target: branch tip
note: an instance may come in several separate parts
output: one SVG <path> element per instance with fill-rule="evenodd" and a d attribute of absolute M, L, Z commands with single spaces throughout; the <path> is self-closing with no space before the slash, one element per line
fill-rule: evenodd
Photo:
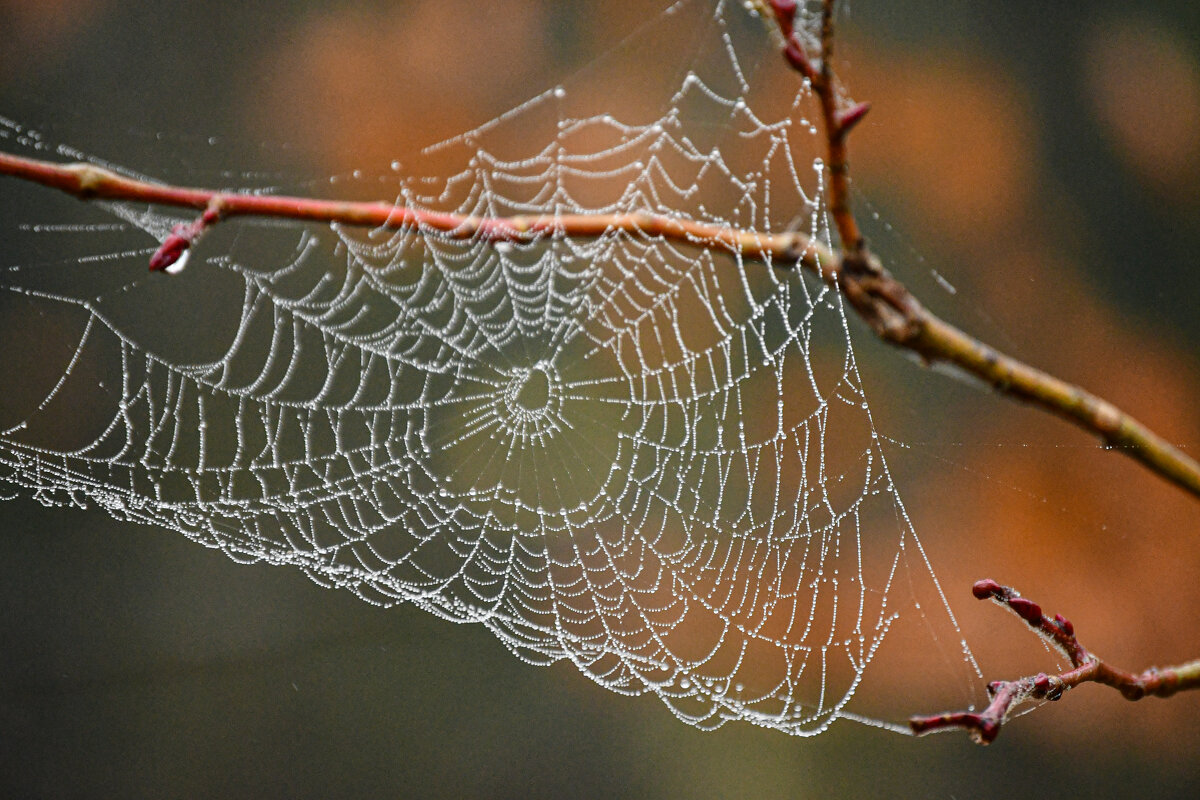
<path fill-rule="evenodd" d="M 190 247 L 191 241 L 186 234 L 187 225 L 176 225 L 171 234 L 167 236 L 151 258 L 149 264 L 149 271 L 166 271 L 177 264 Z"/>
<path fill-rule="evenodd" d="M 982 600 L 990 597 L 997 596 L 1003 592 L 1004 588 L 1001 584 L 991 579 L 985 579 L 977 582 L 973 585 L 972 590 L 973 595 L 978 599 Z"/>
<path fill-rule="evenodd" d="M 219 222 L 221 218 L 221 204 L 219 196 L 215 196 L 198 219 L 190 223 L 177 224 L 151 257 L 149 264 L 150 271 L 174 273 L 182 270 L 188 252 L 204 232 Z"/>
<path fill-rule="evenodd" d="M 792 67 L 811 80 L 816 71 L 804 47 L 796 40 L 794 36 L 790 36 L 783 52 L 784 57 Z"/>

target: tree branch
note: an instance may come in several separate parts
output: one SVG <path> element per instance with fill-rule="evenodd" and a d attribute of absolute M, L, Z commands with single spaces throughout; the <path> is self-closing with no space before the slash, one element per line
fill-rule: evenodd
<path fill-rule="evenodd" d="M 526 243 L 556 236 L 596 237 L 618 231 L 645 234 L 700 247 L 736 253 L 747 259 L 766 260 L 780 267 L 800 266 L 819 272 L 818 262 L 834 263 L 836 256 L 823 245 L 801 232 L 773 233 L 745 232 L 699 222 L 649 213 L 483 217 L 422 210 L 384 202 L 353 202 L 302 197 L 233 193 L 140 181 L 88 163 L 61 164 L 0 153 L 0 173 L 55 188 L 83 200 L 108 199 L 204 210 L 211 220 L 197 227 L 205 229 L 219 220 L 238 216 L 282 218 L 365 227 L 405 228 L 413 227 L 436 232 L 447 240 Z M 160 270 L 172 265 L 188 248 L 172 238 L 152 258 L 151 269 Z M 190 247 L 199 230 L 181 237 Z"/>
<path fill-rule="evenodd" d="M 788 64 L 806 79 L 819 101 L 827 147 L 829 176 L 828 205 L 842 244 L 841 261 L 831 277 L 858 314 L 886 341 L 919 354 L 925 361 L 951 364 L 993 386 L 997 391 L 1043 408 L 1099 436 L 1106 446 L 1119 450 L 1200 498 L 1200 464 L 1114 405 L 1086 391 L 998 351 L 932 314 L 913 297 L 906 287 L 887 272 L 867 247 L 851 207 L 847 136 L 869 110 L 869 104 L 844 102 L 832 64 L 835 0 L 822 0 L 819 64 L 813 62 L 795 25 L 797 0 L 767 0 L 785 42 L 783 54 Z"/>
<path fill-rule="evenodd" d="M 395 228 L 416 227 L 451 240 L 526 243 L 557 236 L 600 236 L 617 230 L 660 237 L 699 248 L 726 252 L 786 269 L 798 265 L 844 295 L 851 307 L 883 340 L 917 354 L 926 362 L 950 364 L 990 385 L 999 392 L 1062 417 L 1194 495 L 1200 498 L 1200 464 L 1116 406 L 1082 389 L 998 351 L 931 313 L 869 251 L 850 206 L 847 136 L 870 107 L 844 101 L 831 62 L 834 35 L 833 0 L 825 0 L 821 19 L 819 63 L 812 60 L 795 25 L 796 0 L 767 0 L 785 41 L 784 58 L 809 84 L 819 100 L 827 145 L 828 205 L 843 248 L 838 254 L 805 234 L 742 231 L 685 219 L 645 213 L 485 217 L 430 211 L 380 202 L 351 202 L 310 198 L 222 192 L 139 181 L 87 163 L 59 164 L 0 153 L 0 173 L 52 187 L 86 200 L 95 197 L 203 210 L 202 216 L 192 224 L 178 226 L 154 255 L 150 266 L 158 271 L 176 264 L 203 232 L 221 220 L 237 216 L 265 216 L 358 226 Z"/>
<path fill-rule="evenodd" d="M 994 740 L 1013 711 L 1023 703 L 1040 700 L 1057 701 L 1068 690 L 1084 683 L 1097 683 L 1115 688 L 1127 699 L 1132 701 L 1151 696 L 1168 697 L 1180 691 L 1200 688 L 1200 660 L 1169 668 L 1151 668 L 1139 674 L 1130 673 L 1112 666 L 1089 651 L 1078 641 L 1071 622 L 1057 614 L 1051 619 L 1044 616 L 1039 605 L 1021 596 L 1015 590 L 991 580 L 982 580 L 973 585 L 973 593 L 977 599 L 990 599 L 1015 613 L 1033 630 L 1071 661 L 1072 668 L 1057 675 L 1039 674 L 1008 681 L 994 681 L 988 687 L 990 702 L 982 712 L 961 711 L 929 716 L 915 716 L 910 719 L 910 728 L 918 735 L 957 728 L 965 730 L 975 742 L 986 745 Z"/>

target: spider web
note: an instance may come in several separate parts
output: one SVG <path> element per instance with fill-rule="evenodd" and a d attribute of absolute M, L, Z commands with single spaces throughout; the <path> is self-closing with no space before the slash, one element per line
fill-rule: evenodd
<path fill-rule="evenodd" d="M 294 565 L 318 582 L 384 605 L 407 602 L 451 621 L 483 624 L 520 658 L 539 665 L 565 660 L 612 692 L 656 695 L 680 718 L 704 729 L 741 719 L 796 734 L 818 733 L 840 717 L 892 727 L 894 683 L 868 692 L 868 668 L 888 647 L 931 655 L 928 676 L 947 672 L 969 693 L 977 672 L 893 484 L 863 388 L 840 296 L 794 271 L 627 230 L 580 238 L 560 230 L 522 246 L 456 240 L 421 226 L 372 231 L 249 222 L 227 223 L 205 238 L 182 275 L 145 277 L 145 258 L 180 218 L 131 204 L 102 204 L 99 222 L 24 224 L 23 236 L 87 234 L 93 256 L 10 265 L 3 277 L 5 329 L 45 331 L 39 347 L 5 355 L 11 391 L 0 419 L 0 480 L 46 504 L 102 508 L 118 519 L 169 528 L 240 561 Z M 738 4 L 681 2 L 587 73 L 425 153 L 423 163 L 456 164 L 432 177 L 391 174 L 341 181 L 338 190 L 376 192 L 385 181 L 404 206 L 476 216 L 654 213 L 740 230 L 800 229 L 828 244 L 810 96 L 778 65 L 762 24 Z M 642 86 L 620 118 L 593 87 L 618 85 L 621 57 L 648 46 L 679 56 L 660 94 Z M 89 158 L 13 122 L 0 121 L 5 146 Z"/>

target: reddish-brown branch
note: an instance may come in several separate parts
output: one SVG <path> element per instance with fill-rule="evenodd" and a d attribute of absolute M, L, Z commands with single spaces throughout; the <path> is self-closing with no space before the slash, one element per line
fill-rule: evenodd
<path fill-rule="evenodd" d="M 990 599 L 1014 612 L 1032 629 L 1063 654 L 1071 662 L 1072 668 L 1056 675 L 1042 673 L 1013 680 L 992 682 L 988 687 L 990 702 L 982 712 L 965 711 L 910 718 L 910 728 L 918 735 L 951 729 L 964 729 L 977 743 L 987 744 L 994 740 L 1013 711 L 1026 701 L 1059 700 L 1067 690 L 1084 683 L 1097 683 L 1115 688 L 1128 700 L 1138 700 L 1148 696 L 1167 697 L 1179 691 L 1200 688 L 1200 660 L 1169 668 L 1151 668 L 1137 675 L 1115 668 L 1088 650 L 1080 643 L 1070 622 L 1057 613 L 1052 619 L 1044 615 L 1040 607 L 1015 591 L 992 580 L 982 580 L 973 585 L 973 593 L 977 599 Z"/>
<path fill-rule="evenodd" d="M 840 92 L 832 64 L 834 37 L 834 0 L 825 0 L 822 7 L 819 61 L 814 63 L 795 27 L 796 0 L 769 0 L 776 21 L 785 40 L 784 59 L 807 80 L 819 103 L 826 140 L 829 181 L 827 194 L 829 212 L 837 229 L 842 246 L 842 257 L 866 264 L 865 243 L 850 203 L 850 181 L 847 142 L 848 134 L 870 109 L 867 103 L 847 104 Z"/>
<path fill-rule="evenodd" d="M 849 302 L 883 339 L 917 353 L 927 360 L 951 363 L 983 379 L 1004 393 L 1036 404 L 1099 434 L 1106 443 L 1117 447 L 1199 496 L 1197 463 L 1104 400 L 998 352 L 931 314 L 903 286 L 885 271 L 867 247 L 850 204 L 847 136 L 870 108 L 865 104 L 844 105 L 832 65 L 835 0 L 822 0 L 819 64 L 812 60 L 795 28 L 796 0 L 768 0 L 785 42 L 784 59 L 808 81 L 819 103 L 827 148 L 828 207 L 843 247 L 835 281 Z M 1049 620 L 1035 604 L 993 581 L 981 581 L 974 586 L 976 598 L 992 598 L 1015 613 L 1069 658 L 1073 668 L 1054 677 L 1045 674 L 989 684 L 990 702 L 982 712 L 958 712 L 911 719 L 911 728 L 916 735 L 951 728 L 965 728 L 978 743 L 991 743 L 1015 707 L 1029 700 L 1057 700 L 1067 689 L 1088 681 L 1116 687 L 1125 697 L 1168 696 L 1182 689 L 1200 687 L 1200 660 L 1165 670 L 1152 669 L 1138 675 L 1115 669 L 1086 650 L 1079 642 L 1069 621 L 1058 615 Z"/>
<path fill-rule="evenodd" d="M 599 236 L 618 231 L 647 234 L 703 248 L 734 252 L 747 259 L 767 260 L 783 268 L 799 264 L 820 274 L 822 261 L 827 268 L 837 261 L 833 252 L 801 232 L 771 233 L 747 232 L 680 218 L 646 213 L 485 217 L 431 211 L 382 202 L 353 202 L 300 197 L 220 192 L 208 189 L 173 186 L 137 180 L 88 163 L 59 164 L 0 153 L 0 175 L 6 174 L 62 190 L 83 200 L 101 198 L 197 209 L 221 219 L 243 216 L 273 217 L 356 226 L 400 228 L 409 227 L 435 232 L 447 239 L 493 242 L 527 243 L 554 236 Z M 203 222 L 203 217 L 187 229 L 175 232 L 190 244 L 200 232 L 218 221 Z"/>

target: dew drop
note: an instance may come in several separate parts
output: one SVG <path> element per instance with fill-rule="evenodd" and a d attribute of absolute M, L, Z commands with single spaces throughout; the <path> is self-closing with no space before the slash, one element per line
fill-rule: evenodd
<path fill-rule="evenodd" d="M 172 263 L 163 269 L 164 272 L 171 275 L 179 274 L 184 270 L 189 260 L 191 254 L 190 250 L 184 250 L 182 254 Z"/>

